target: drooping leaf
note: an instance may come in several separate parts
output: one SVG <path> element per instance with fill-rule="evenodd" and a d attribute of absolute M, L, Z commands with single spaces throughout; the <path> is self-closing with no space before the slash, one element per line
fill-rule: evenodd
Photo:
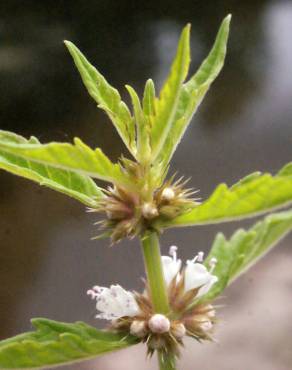
<path fill-rule="evenodd" d="M 182 85 L 187 75 L 190 61 L 190 25 L 187 25 L 182 32 L 178 46 L 177 52 L 168 77 L 162 88 L 159 99 L 155 103 L 155 118 L 154 116 L 151 135 L 152 159 L 154 161 L 161 151 L 168 136 L 175 119 L 175 117 L 179 101 Z"/>
<path fill-rule="evenodd" d="M 136 155 L 135 136 L 135 131 L 134 122 L 127 106 L 121 99 L 119 92 L 109 84 L 106 80 L 86 58 L 76 46 L 71 41 L 64 41 L 69 51 L 80 74 L 84 84 L 92 98 L 95 100 L 99 108 L 103 109 L 109 116 L 116 128 L 120 136 L 129 150 L 134 156 Z"/>
<path fill-rule="evenodd" d="M 29 179 L 47 187 L 65 194 L 72 197 L 89 206 L 94 207 L 97 205 L 97 201 L 103 196 L 101 189 L 97 186 L 91 178 L 87 176 L 67 170 L 56 168 L 24 159 L 17 155 L 10 154 L 0 150 L 0 168 L 19 176 Z M 38 140 L 34 138 L 28 140 L 18 135 L 7 132 L 0 132 L 1 141 L 17 144 L 39 144 Z"/>
<path fill-rule="evenodd" d="M 267 173 L 263 174 L 257 172 L 244 178 L 230 188 L 224 183 L 219 185 L 207 200 L 189 212 L 179 216 L 170 222 L 166 221 L 156 226 L 185 226 L 209 224 L 237 220 L 251 217 L 279 208 L 286 206 L 292 203 L 292 177 L 291 164 L 287 164 L 279 173 L 274 176 Z"/>
<path fill-rule="evenodd" d="M 204 300 L 212 299 L 219 295 L 224 289 L 228 285 L 256 262 L 261 257 L 266 253 L 281 239 L 292 230 L 292 210 L 269 215 L 263 220 L 257 223 L 248 230 L 238 229 L 228 241 L 222 233 L 217 234 L 206 263 L 213 257 L 217 258 L 217 263 L 213 273 L 220 279 L 208 293 L 204 298 Z"/>
<path fill-rule="evenodd" d="M 115 333 L 98 330 L 81 322 L 70 324 L 44 319 L 33 319 L 32 323 L 36 331 L 23 334 L 17 336 L 0 342 L 0 369 L 32 369 L 51 368 L 52 366 L 71 363 L 95 357 L 102 354 L 128 347 L 136 343 L 136 338 L 129 336 L 124 336 Z"/>
<path fill-rule="evenodd" d="M 179 96 L 175 117 L 164 144 L 163 148 L 157 160 L 167 165 L 169 162 L 188 126 L 193 116 L 200 104 L 209 88 L 220 72 L 224 64 L 227 46 L 231 16 L 229 14 L 223 21 L 218 32 L 215 42 L 209 54 L 192 78 L 182 86 Z"/>
<path fill-rule="evenodd" d="M 29 165 L 36 169 L 38 164 L 52 168 L 67 170 L 78 174 L 96 178 L 106 181 L 128 185 L 128 178 L 123 172 L 118 164 L 113 164 L 103 153 L 99 148 L 93 150 L 86 145 L 78 138 L 74 139 L 74 144 L 53 142 L 48 144 L 41 144 L 35 139 L 31 139 L 27 141 L 13 142 L 13 140 L 8 140 L 13 134 L 4 131 L 0 131 L 0 154 L 11 155 L 18 159 L 27 160 Z"/>
<path fill-rule="evenodd" d="M 130 85 L 125 85 L 128 91 L 131 98 L 134 112 L 136 128 L 137 138 L 136 140 L 137 144 L 137 156 L 136 154 L 137 160 L 141 163 L 147 163 L 150 157 L 150 150 L 151 152 L 150 143 L 150 127 L 147 115 L 145 115 L 143 110 L 138 96 L 134 89 Z"/>

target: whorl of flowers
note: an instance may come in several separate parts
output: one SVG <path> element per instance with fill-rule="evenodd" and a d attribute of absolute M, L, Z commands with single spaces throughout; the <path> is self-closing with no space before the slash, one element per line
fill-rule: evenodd
<path fill-rule="evenodd" d="M 126 237 L 133 238 L 150 229 L 156 230 L 155 222 L 159 219 L 168 219 L 170 220 L 200 204 L 198 198 L 191 198 L 191 196 L 197 192 L 190 188 L 184 188 L 188 181 L 184 181 L 182 177 L 175 181 L 173 176 L 172 178 L 146 196 L 144 191 L 138 192 L 134 192 L 120 186 L 112 185 L 105 191 L 106 195 L 99 203 L 98 207 L 88 209 L 89 212 L 96 212 L 105 214 L 105 219 L 96 223 L 100 228 L 102 232 L 101 236 L 111 236 L 112 242 L 116 242 Z M 137 176 L 143 177 L 143 173 L 141 173 L 137 170 L 135 174 Z M 139 165 L 135 164 L 135 168 L 138 169 Z"/>
<path fill-rule="evenodd" d="M 95 317 L 111 321 L 111 329 L 128 334 L 132 334 L 147 344 L 150 356 L 156 350 L 161 350 L 179 355 L 179 345 L 183 345 L 183 337 L 189 336 L 199 340 L 212 340 L 213 325 L 216 321 L 214 306 L 209 302 L 200 303 L 200 298 L 205 295 L 218 280 L 216 276 L 212 274 L 216 261 L 211 259 L 208 269 L 203 263 L 203 253 L 199 252 L 192 260 L 188 260 L 183 268 L 181 260 L 177 259 L 176 246 L 171 246 L 170 251 L 170 256 L 162 256 L 163 272 L 171 310 L 165 315 L 154 311 L 149 290 L 146 284 L 145 292 L 141 294 L 124 290 L 120 285 L 112 285 L 108 288 L 95 286 L 87 292 L 96 302 L 96 307 L 99 312 Z"/>

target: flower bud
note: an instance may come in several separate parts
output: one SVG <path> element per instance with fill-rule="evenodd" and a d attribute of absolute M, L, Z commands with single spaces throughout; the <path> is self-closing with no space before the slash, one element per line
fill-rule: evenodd
<path fill-rule="evenodd" d="M 167 188 L 164 188 L 161 194 L 161 196 L 162 200 L 171 201 L 173 198 L 174 200 L 175 194 L 174 190 L 170 187 L 165 187 Z"/>
<path fill-rule="evenodd" d="M 190 330 L 200 330 L 204 332 L 206 332 L 210 330 L 213 326 L 212 322 L 209 317 L 208 314 L 199 314 L 201 315 L 196 315 L 188 320 L 186 323 L 188 324 L 186 325 L 192 329 Z"/>
<path fill-rule="evenodd" d="M 134 320 L 131 325 L 130 328 L 130 333 L 135 336 L 139 338 L 143 338 L 147 333 L 147 331 L 146 322 L 144 321 L 138 320 Z"/>
<path fill-rule="evenodd" d="M 209 304 L 206 307 L 206 314 L 210 319 L 215 318 L 216 314 L 216 312 L 213 306 Z"/>
<path fill-rule="evenodd" d="M 153 350 L 157 350 L 165 348 L 166 343 L 163 337 L 159 336 L 152 336 L 148 343 L 148 347 L 152 349 Z"/>
<path fill-rule="evenodd" d="M 142 212 L 143 216 L 147 219 L 152 219 L 158 216 L 158 211 L 155 205 L 151 203 L 144 203 L 142 206 Z"/>
<path fill-rule="evenodd" d="M 150 329 L 153 333 L 162 334 L 170 331 L 170 323 L 169 319 L 165 316 L 161 314 L 154 314 L 150 319 L 148 323 L 148 325 Z"/>
<path fill-rule="evenodd" d="M 213 325 L 211 321 L 210 320 L 206 320 L 206 321 L 201 323 L 200 326 L 201 329 L 206 332 L 212 329 Z"/>
<path fill-rule="evenodd" d="M 171 332 L 176 339 L 181 339 L 185 336 L 186 332 L 186 330 L 185 326 L 181 323 L 176 323 L 178 324 L 174 324 L 171 330 Z"/>

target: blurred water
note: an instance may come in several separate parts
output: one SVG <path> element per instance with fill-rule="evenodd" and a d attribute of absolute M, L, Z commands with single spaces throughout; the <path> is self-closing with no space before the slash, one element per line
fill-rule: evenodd
<path fill-rule="evenodd" d="M 3 1 L 0 6 L 0 115 L 1 129 L 10 130 L 27 136 L 33 134 L 45 142 L 50 140 L 67 141 L 78 135 L 91 146 L 100 146 L 112 159 L 116 159 L 124 149 L 108 120 L 95 106 L 88 96 L 62 43 L 63 38 L 76 43 L 114 86 L 121 90 L 126 100 L 123 85 L 130 82 L 140 93 L 147 78 L 152 77 L 161 86 L 174 53 L 180 30 L 186 22 L 192 22 L 192 73 L 209 50 L 221 20 L 229 12 L 233 13 L 232 28 L 228 56 L 224 70 L 212 88 L 195 118 L 175 156 L 171 169 L 192 177 L 192 185 L 200 189 L 202 198 L 206 197 L 219 182 L 224 181 L 231 184 L 248 173 L 258 170 L 275 172 L 285 163 L 291 160 L 292 119 L 292 75 L 290 69 L 292 58 L 292 1 L 187 1 L 182 2 L 159 0 L 146 2 L 112 1 L 37 2 L 30 0 L 25 2 Z M 95 232 L 92 215 L 85 214 L 83 206 L 72 200 L 19 178 L 0 172 L 0 235 L 1 249 L 0 289 L 1 339 L 30 328 L 29 317 L 43 316 L 66 321 L 82 320 L 96 325 L 93 306 L 84 293 L 93 283 L 104 284 L 119 282 L 129 289 L 139 289 L 143 266 L 137 241 L 124 243 L 109 249 L 107 241 L 92 242 L 88 240 Z M 229 234 L 238 224 L 169 231 L 163 235 L 164 252 L 169 244 L 179 244 L 183 258 L 189 257 L 202 249 L 207 250 L 219 229 Z M 285 335 L 287 346 L 291 348 L 291 329 Z M 292 241 L 291 235 L 282 244 L 289 245 Z M 236 369 L 245 370 L 239 362 Z M 243 313 L 249 309 L 242 306 Z M 282 295 L 283 301 L 289 297 Z"/>

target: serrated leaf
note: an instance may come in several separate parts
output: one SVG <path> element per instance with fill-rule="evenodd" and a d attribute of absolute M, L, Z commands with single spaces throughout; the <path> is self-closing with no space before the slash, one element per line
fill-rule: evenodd
<path fill-rule="evenodd" d="M 291 169 L 291 165 L 286 165 L 277 175 L 273 176 L 267 173 L 265 174 L 255 173 L 244 178 L 230 188 L 224 183 L 219 185 L 207 200 L 203 201 L 201 205 L 198 206 L 191 211 L 176 218 L 170 222 L 166 221 L 156 226 L 185 226 L 209 224 L 237 220 L 255 216 L 272 210 L 286 206 L 292 203 L 292 174 L 289 168 Z"/>
<path fill-rule="evenodd" d="M 128 91 L 131 98 L 134 112 L 136 129 L 137 136 L 136 140 L 137 144 L 137 156 L 136 154 L 137 160 L 141 163 L 147 163 L 150 157 L 151 148 L 150 147 L 150 127 L 148 118 L 145 114 L 141 106 L 140 100 L 137 94 L 134 89 L 130 85 L 125 85 Z"/>
<path fill-rule="evenodd" d="M 109 84 L 106 80 L 86 58 L 76 46 L 71 41 L 65 41 L 65 44 L 69 51 L 80 74 L 84 84 L 90 95 L 96 102 L 99 108 L 103 109 L 109 116 L 123 141 L 129 150 L 134 156 L 136 155 L 135 136 L 135 131 L 134 122 L 127 106 L 121 99 L 119 92 Z"/>
<path fill-rule="evenodd" d="M 29 161 L 29 164 L 35 166 L 32 168 L 37 168 L 37 164 L 57 169 L 66 170 L 79 174 L 119 184 L 130 185 L 129 179 L 123 172 L 118 164 L 113 164 L 99 148 L 93 150 L 76 137 L 74 140 L 74 144 L 53 142 L 48 144 L 41 144 L 35 139 L 27 141 L 23 141 L 18 143 L 7 140 L 12 134 L 4 131 L 0 131 L 0 152 L 6 155 L 10 154 L 20 159 Z"/>
<path fill-rule="evenodd" d="M 44 319 L 33 319 L 32 323 L 36 331 L 23 334 L 0 342 L 0 369 L 31 369 L 52 368 L 53 366 L 75 362 L 95 357 L 102 354 L 128 347 L 136 343 L 136 339 L 131 336 L 125 336 L 115 333 L 98 330 L 82 322 L 78 322 L 70 324 Z"/>
<path fill-rule="evenodd" d="M 14 174 L 34 181 L 42 185 L 70 196 L 91 207 L 95 207 L 97 204 L 99 199 L 104 196 L 101 190 L 90 177 L 67 170 L 60 169 L 27 160 L 17 155 L 10 154 L 0 150 L 0 168 Z M 0 131 L 1 141 L 5 141 L 6 143 L 23 144 L 39 144 L 36 138 L 31 138 L 30 141 L 18 135 L 12 133 Z"/>
<path fill-rule="evenodd" d="M 177 52 L 168 77 L 162 88 L 159 99 L 156 101 L 155 108 L 156 113 L 154 118 L 151 135 L 152 158 L 153 162 L 159 155 L 169 134 L 171 128 L 174 122 L 179 100 L 182 85 L 187 75 L 190 61 L 190 47 L 189 43 L 190 33 L 190 25 L 187 25 L 182 32 L 178 46 Z"/>
<path fill-rule="evenodd" d="M 227 46 L 231 16 L 229 14 L 223 21 L 220 27 L 214 44 L 209 54 L 192 78 L 182 86 L 179 97 L 175 117 L 164 144 L 158 159 L 158 161 L 167 165 L 169 162 L 188 126 L 193 116 L 200 104 L 212 83 L 216 78 L 220 72 L 224 64 Z"/>
<path fill-rule="evenodd" d="M 206 263 L 213 257 L 217 258 L 217 263 L 213 273 L 220 279 L 217 282 L 204 298 L 204 300 L 213 299 L 221 293 L 225 288 L 228 285 L 250 267 L 261 257 L 266 253 L 281 239 L 292 230 L 292 210 L 274 214 L 268 216 L 263 220 L 257 223 L 248 230 L 241 229 L 236 231 L 228 241 L 221 232 L 216 237 Z"/>

